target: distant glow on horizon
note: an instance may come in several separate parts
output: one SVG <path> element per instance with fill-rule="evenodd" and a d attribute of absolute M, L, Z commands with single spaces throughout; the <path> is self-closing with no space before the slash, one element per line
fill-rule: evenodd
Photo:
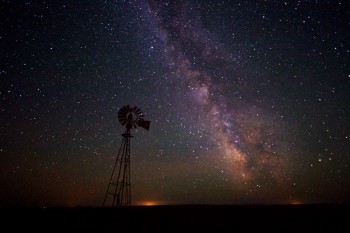
<path fill-rule="evenodd" d="M 152 206 L 161 205 L 161 203 L 156 201 L 141 201 L 143 202 L 138 202 L 137 201 L 136 206 Z"/>
<path fill-rule="evenodd" d="M 292 200 L 291 203 L 293 205 L 299 205 L 303 204 L 301 200 Z"/>

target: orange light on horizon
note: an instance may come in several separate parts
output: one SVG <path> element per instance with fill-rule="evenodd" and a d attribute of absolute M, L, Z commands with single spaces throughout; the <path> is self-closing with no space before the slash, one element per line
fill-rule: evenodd
<path fill-rule="evenodd" d="M 160 203 L 156 201 L 144 201 L 140 202 L 137 202 L 136 205 L 145 206 L 151 206 L 160 205 Z"/>
<path fill-rule="evenodd" d="M 302 201 L 298 200 L 292 200 L 291 203 L 293 205 L 299 205 L 303 204 Z"/>

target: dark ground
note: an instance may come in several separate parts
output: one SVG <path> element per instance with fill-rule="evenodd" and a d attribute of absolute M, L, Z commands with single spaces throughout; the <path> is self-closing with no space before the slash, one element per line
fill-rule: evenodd
<path fill-rule="evenodd" d="M 118 208 L 47 208 L 43 209 L 35 208 L 0 208 L 0 217 L 1 229 L 8 229 L 0 232 L 120 232 L 350 232 L 350 205 L 328 205 L 286 205 L 232 206 L 199 205 L 171 206 L 141 206 Z"/>

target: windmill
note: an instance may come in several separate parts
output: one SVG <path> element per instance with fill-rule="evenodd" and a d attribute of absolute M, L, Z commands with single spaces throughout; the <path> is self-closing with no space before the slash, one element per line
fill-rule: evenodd
<path fill-rule="evenodd" d="M 149 130 L 150 122 L 143 119 L 143 113 L 139 108 L 126 105 L 121 108 L 118 112 L 118 117 L 119 121 L 126 129 L 125 133 L 122 134 L 123 138 L 112 172 L 102 206 L 131 206 L 131 194 L 130 159 L 130 140 L 133 136 L 130 134 L 130 130 L 139 127 Z M 107 200 L 109 196 L 113 197 Z M 110 204 L 106 203 L 109 202 Z"/>

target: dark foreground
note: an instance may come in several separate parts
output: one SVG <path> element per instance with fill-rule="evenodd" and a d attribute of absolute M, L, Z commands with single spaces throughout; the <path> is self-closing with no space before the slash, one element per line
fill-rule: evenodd
<path fill-rule="evenodd" d="M 42 209 L 20 208 L 0 208 L 0 214 L 1 232 L 124 232 L 350 232 L 350 205 L 295 205 L 285 206 L 281 205 L 271 206 L 235 206 L 187 205 L 185 206 L 164 206 L 109 208 L 50 208 Z"/>

